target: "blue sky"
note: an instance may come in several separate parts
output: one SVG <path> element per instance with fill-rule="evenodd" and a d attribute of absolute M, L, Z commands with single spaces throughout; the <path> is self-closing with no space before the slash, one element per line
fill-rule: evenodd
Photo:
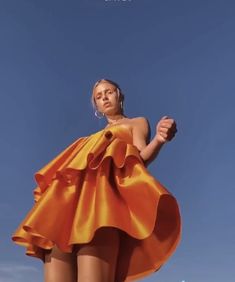
<path fill-rule="evenodd" d="M 234 198 L 235 118 L 234 108 L 235 102 L 235 34 L 234 1 L 201 0 L 193 1 L 153 0 L 109 1 L 102 0 L 52 1 L 2 0 L 0 4 L 0 93 L 1 97 L 0 110 L 1 135 L 0 139 L 2 195 L 0 201 L 1 236 L 0 253 L 0 282 L 16 282 L 43 281 L 43 266 L 41 260 L 25 256 L 25 248 L 12 243 L 11 235 L 33 204 L 32 192 L 35 186 L 33 174 L 78 137 L 87 135 L 103 128 L 106 122 L 96 118 L 90 102 L 91 89 L 96 80 L 107 77 L 119 83 L 125 95 L 125 113 L 128 117 L 143 116 L 148 117 L 152 130 L 152 138 L 155 133 L 155 126 L 162 116 L 167 115 L 176 120 L 178 131 L 175 138 L 164 146 L 157 158 L 149 167 L 150 172 L 175 195 L 180 205 L 183 223 L 182 240 L 175 253 L 160 271 L 142 280 L 148 282 L 210 282 L 233 281 L 235 274 L 234 266 L 235 254 L 235 227 L 233 219 L 235 212 Z"/>

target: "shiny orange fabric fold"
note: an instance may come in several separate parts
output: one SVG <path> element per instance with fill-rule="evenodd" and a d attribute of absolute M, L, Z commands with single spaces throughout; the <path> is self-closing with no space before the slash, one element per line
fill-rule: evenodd
<path fill-rule="evenodd" d="M 180 242 L 182 225 L 179 206 L 174 196 L 155 178 L 149 172 L 144 165 L 137 148 L 133 143 L 131 130 L 122 125 L 115 125 L 92 134 L 78 139 L 66 148 L 45 166 L 34 174 L 37 186 L 33 191 L 34 199 L 34 205 L 12 235 L 12 239 L 15 243 L 26 247 L 26 254 L 40 259 L 44 261 L 45 250 L 51 249 L 55 244 L 64 252 L 72 253 L 74 244 L 89 243 L 98 228 L 110 226 L 121 230 L 121 238 L 117 266 L 117 281 L 132 281 L 146 276 L 158 270 L 171 256 Z"/>

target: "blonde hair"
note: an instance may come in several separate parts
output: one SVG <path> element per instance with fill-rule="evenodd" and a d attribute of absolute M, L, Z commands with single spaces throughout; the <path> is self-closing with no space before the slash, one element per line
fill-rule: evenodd
<path fill-rule="evenodd" d="M 121 89 L 119 85 L 115 82 L 109 79 L 108 79 L 102 78 L 104 79 L 101 79 L 97 81 L 96 82 L 93 87 L 92 92 L 91 102 L 94 109 L 97 110 L 96 103 L 94 97 L 94 93 L 95 89 L 99 84 L 103 82 L 107 82 L 111 84 L 116 87 L 117 90 L 119 94 L 119 101 L 123 103 L 124 99 L 124 94 L 123 94 Z"/>

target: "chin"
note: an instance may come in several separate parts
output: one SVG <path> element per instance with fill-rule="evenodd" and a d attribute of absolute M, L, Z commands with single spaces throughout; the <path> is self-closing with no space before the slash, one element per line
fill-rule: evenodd
<path fill-rule="evenodd" d="M 108 114 L 111 115 L 116 113 L 116 111 L 114 109 L 110 108 L 109 109 L 105 109 L 104 112 L 104 114 Z"/>

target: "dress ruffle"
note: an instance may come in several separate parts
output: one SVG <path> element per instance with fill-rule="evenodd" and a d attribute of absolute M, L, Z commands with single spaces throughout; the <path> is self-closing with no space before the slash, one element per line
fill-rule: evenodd
<path fill-rule="evenodd" d="M 79 138 L 65 149 L 46 165 L 34 174 L 37 186 L 33 191 L 34 199 L 34 205 L 12 236 L 12 240 L 16 243 L 26 247 L 26 255 L 37 257 L 44 261 L 45 250 L 49 250 L 56 244 L 61 251 L 71 253 L 75 244 L 87 243 L 91 241 L 97 229 L 110 226 L 122 230 L 117 266 L 118 281 L 132 281 L 138 279 L 158 270 L 168 259 L 173 253 L 179 243 L 181 235 L 181 218 L 178 204 L 174 196 L 155 178 L 147 170 L 137 148 L 132 142 L 132 134 L 129 128 L 120 125 L 104 129 L 88 136 Z"/>

